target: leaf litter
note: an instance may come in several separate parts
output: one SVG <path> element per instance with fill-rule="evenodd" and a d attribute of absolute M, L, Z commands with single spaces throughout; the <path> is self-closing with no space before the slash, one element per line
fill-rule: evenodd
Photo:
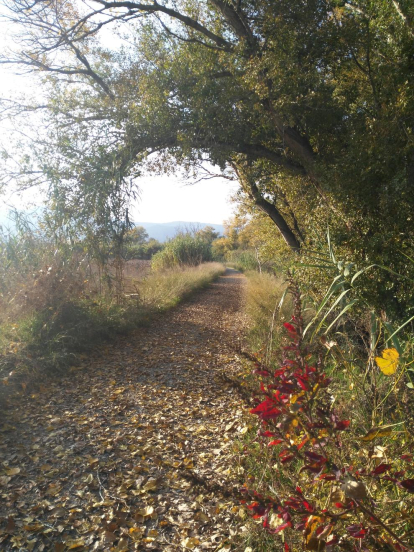
<path fill-rule="evenodd" d="M 192 300 L 157 319 L 148 326 L 83 361 L 82 369 L 64 379 L 44 384 L 36 394 L 20 396 L 3 416 L 0 431 L 0 549 L 41 552 L 75 550 L 124 552 L 132 550 L 174 551 L 179 550 L 230 550 L 233 537 L 243 530 L 236 490 L 240 484 L 233 456 L 233 437 L 244 430 L 244 409 L 234 389 L 220 375 L 240 372 L 241 362 L 235 345 L 242 337 L 245 320 L 241 310 L 244 278 L 234 271 L 227 271 L 226 275 Z"/>

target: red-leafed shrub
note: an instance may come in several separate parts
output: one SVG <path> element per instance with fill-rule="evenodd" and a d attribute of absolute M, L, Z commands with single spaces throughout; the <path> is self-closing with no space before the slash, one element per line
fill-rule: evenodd
<path fill-rule="evenodd" d="M 254 396 L 255 406 L 249 411 L 260 419 L 257 440 L 262 448 L 263 468 L 255 486 L 250 482 L 243 487 L 244 501 L 253 518 L 262 520 L 264 530 L 280 539 L 282 534 L 284 550 L 398 550 L 410 550 L 413 542 L 413 517 L 414 469 L 412 453 L 412 438 L 407 435 L 400 441 L 384 426 L 373 428 L 366 433 L 353 423 L 353 407 L 350 403 L 348 415 L 344 417 L 344 407 L 337 409 L 332 389 L 334 381 L 325 372 L 323 351 L 309 348 L 303 337 L 303 324 L 300 292 L 294 282 L 289 283 L 295 311 L 290 322 L 284 324 L 286 339 L 279 366 L 266 366 L 258 360 L 255 372 L 260 380 L 260 390 Z M 379 442 L 377 438 L 388 439 L 386 446 Z"/>

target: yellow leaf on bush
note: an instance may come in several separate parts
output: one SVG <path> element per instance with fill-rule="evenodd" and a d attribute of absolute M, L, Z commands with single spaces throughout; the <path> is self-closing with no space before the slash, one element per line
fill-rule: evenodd
<path fill-rule="evenodd" d="M 366 441 L 371 441 L 376 438 L 378 437 L 382 437 L 389 436 L 392 432 L 391 428 L 388 426 L 384 427 L 374 427 L 369 430 L 366 434 L 366 435 L 361 438 L 361 440 Z"/>
<path fill-rule="evenodd" d="M 375 361 L 382 372 L 387 376 L 392 375 L 396 372 L 398 364 L 399 355 L 398 351 L 394 348 L 386 349 L 382 352 L 382 357 L 375 357 Z"/>

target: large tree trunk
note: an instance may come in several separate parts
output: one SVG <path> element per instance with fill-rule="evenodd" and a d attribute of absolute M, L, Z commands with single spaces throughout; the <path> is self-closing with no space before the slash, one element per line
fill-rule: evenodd
<path fill-rule="evenodd" d="M 268 215 L 278 228 L 287 245 L 295 252 L 299 252 L 301 246 L 298 239 L 283 216 L 274 204 L 266 200 L 262 195 L 255 182 L 241 167 L 234 163 L 231 163 L 238 176 L 241 184 L 243 188 L 255 204 L 260 209 Z"/>
<path fill-rule="evenodd" d="M 257 187 L 253 182 L 250 186 L 251 193 L 249 194 L 252 198 L 255 204 L 264 212 L 268 215 L 278 228 L 283 238 L 289 247 L 296 252 L 300 252 L 300 243 L 284 218 L 275 205 L 267 201 L 260 193 Z"/>

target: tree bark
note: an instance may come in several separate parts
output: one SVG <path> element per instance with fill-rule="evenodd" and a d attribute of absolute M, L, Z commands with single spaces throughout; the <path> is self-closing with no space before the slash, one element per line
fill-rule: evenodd
<path fill-rule="evenodd" d="M 263 197 L 254 181 L 239 167 L 235 163 L 231 163 L 239 178 L 241 184 L 243 188 L 258 208 L 268 215 L 277 227 L 286 243 L 291 249 L 297 253 L 300 251 L 301 246 L 299 241 L 283 216 L 274 204 L 269 202 Z"/>

